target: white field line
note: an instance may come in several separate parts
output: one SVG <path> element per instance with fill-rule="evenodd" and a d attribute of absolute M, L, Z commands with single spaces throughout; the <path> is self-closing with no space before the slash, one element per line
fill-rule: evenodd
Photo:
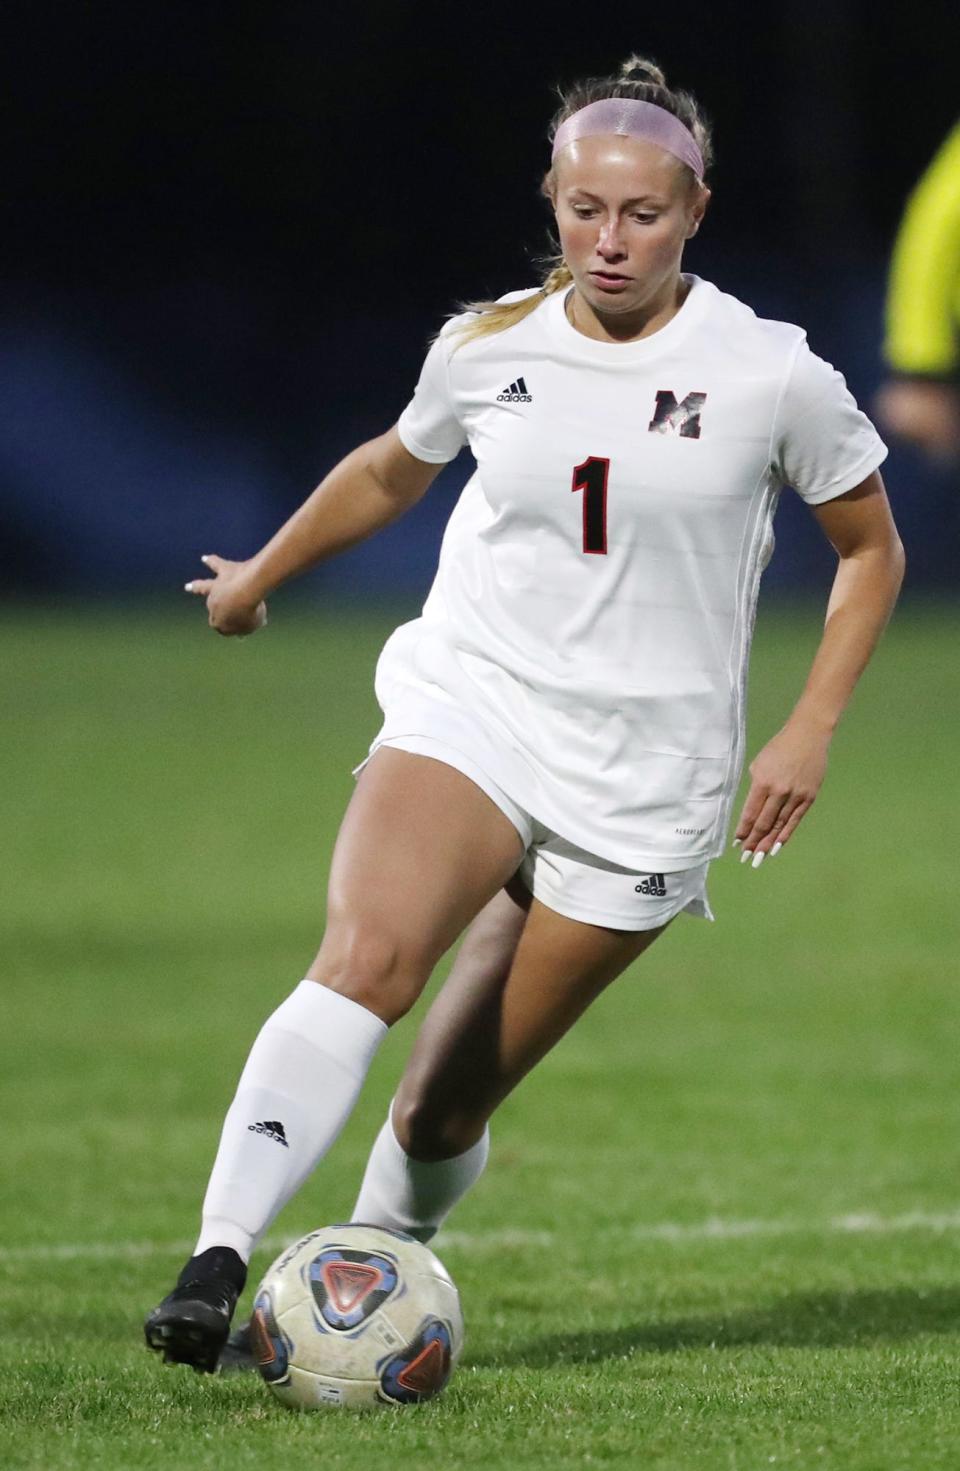
<path fill-rule="evenodd" d="M 819 1220 L 762 1219 L 728 1220 L 714 1217 L 698 1223 L 662 1222 L 623 1228 L 607 1228 L 596 1233 L 598 1242 L 660 1242 L 675 1244 L 736 1240 L 755 1237 L 801 1235 L 847 1235 L 892 1234 L 919 1231 L 938 1233 L 960 1231 L 960 1211 L 944 1212 L 913 1211 L 889 1217 L 867 1212 L 852 1213 Z M 0 1247 L 0 1263 L 132 1259 L 161 1256 L 183 1257 L 191 1251 L 194 1238 L 176 1241 L 72 1242 Z M 562 1238 L 559 1231 L 504 1228 L 487 1232 L 442 1231 L 435 1240 L 438 1251 L 497 1251 L 514 1248 L 541 1248 L 557 1245 Z M 260 1248 L 280 1253 L 297 1238 L 276 1236 L 264 1239 Z"/>

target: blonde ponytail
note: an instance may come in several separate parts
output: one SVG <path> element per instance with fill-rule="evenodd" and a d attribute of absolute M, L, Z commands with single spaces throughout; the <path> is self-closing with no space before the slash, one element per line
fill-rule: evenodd
<path fill-rule="evenodd" d="M 539 290 L 517 301 L 505 302 L 490 299 L 461 303 L 455 315 L 464 312 L 477 313 L 475 319 L 462 324 L 456 331 L 454 350 L 469 341 L 497 333 L 517 324 L 533 312 L 546 297 L 569 286 L 573 279 L 568 267 L 561 261 L 548 272 Z"/>

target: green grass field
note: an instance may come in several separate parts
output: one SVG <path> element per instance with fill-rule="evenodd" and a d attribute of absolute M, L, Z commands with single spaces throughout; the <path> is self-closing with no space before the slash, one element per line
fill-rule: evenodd
<path fill-rule="evenodd" d="M 212 1378 L 164 1367 L 143 1348 L 141 1322 L 187 1254 L 223 1112 L 259 1022 L 301 977 L 320 939 L 327 860 L 357 764 L 376 728 L 372 662 L 395 617 L 383 611 L 350 618 L 290 598 L 258 638 L 238 643 L 208 634 L 199 608 L 5 612 L 0 630 L 3 701 L 3 1152 L 0 1466 L 14 1468 L 321 1468 L 634 1466 L 669 1471 L 787 1467 L 863 1471 L 960 1466 L 960 1076 L 956 860 L 957 607 L 904 604 L 892 623 L 836 737 L 823 794 L 792 844 L 757 872 L 727 855 L 710 872 L 715 925 L 685 917 L 612 989 L 496 1117 L 491 1167 L 437 1246 L 461 1288 L 469 1337 L 462 1367 L 442 1399 L 409 1412 L 294 1416 L 276 1405 L 256 1377 Z M 349 1213 L 366 1154 L 410 1045 L 422 1006 L 387 1040 L 345 1136 L 273 1229 L 271 1247 Z M 751 673 L 750 754 L 780 725 L 800 689 L 819 634 L 820 607 L 761 610 Z"/>

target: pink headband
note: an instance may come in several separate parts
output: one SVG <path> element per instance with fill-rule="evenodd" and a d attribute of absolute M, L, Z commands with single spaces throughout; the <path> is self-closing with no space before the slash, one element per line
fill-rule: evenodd
<path fill-rule="evenodd" d="M 552 160 L 565 147 L 581 138 L 597 134 L 610 133 L 633 136 L 654 142 L 689 166 L 701 183 L 704 170 L 702 154 L 690 130 L 674 115 L 658 105 L 636 99 L 622 98 L 606 98 L 587 105 L 565 120 L 558 128 L 553 141 Z"/>

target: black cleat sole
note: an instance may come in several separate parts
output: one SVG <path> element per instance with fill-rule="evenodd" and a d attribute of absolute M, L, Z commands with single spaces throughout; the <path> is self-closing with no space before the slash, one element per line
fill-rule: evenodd
<path fill-rule="evenodd" d="M 145 1324 L 145 1336 L 148 1347 L 162 1354 L 165 1363 L 187 1364 L 199 1372 L 216 1373 L 221 1351 L 227 1339 L 229 1328 L 221 1314 L 216 1313 L 204 1302 L 179 1304 L 175 1312 L 156 1313 Z"/>

